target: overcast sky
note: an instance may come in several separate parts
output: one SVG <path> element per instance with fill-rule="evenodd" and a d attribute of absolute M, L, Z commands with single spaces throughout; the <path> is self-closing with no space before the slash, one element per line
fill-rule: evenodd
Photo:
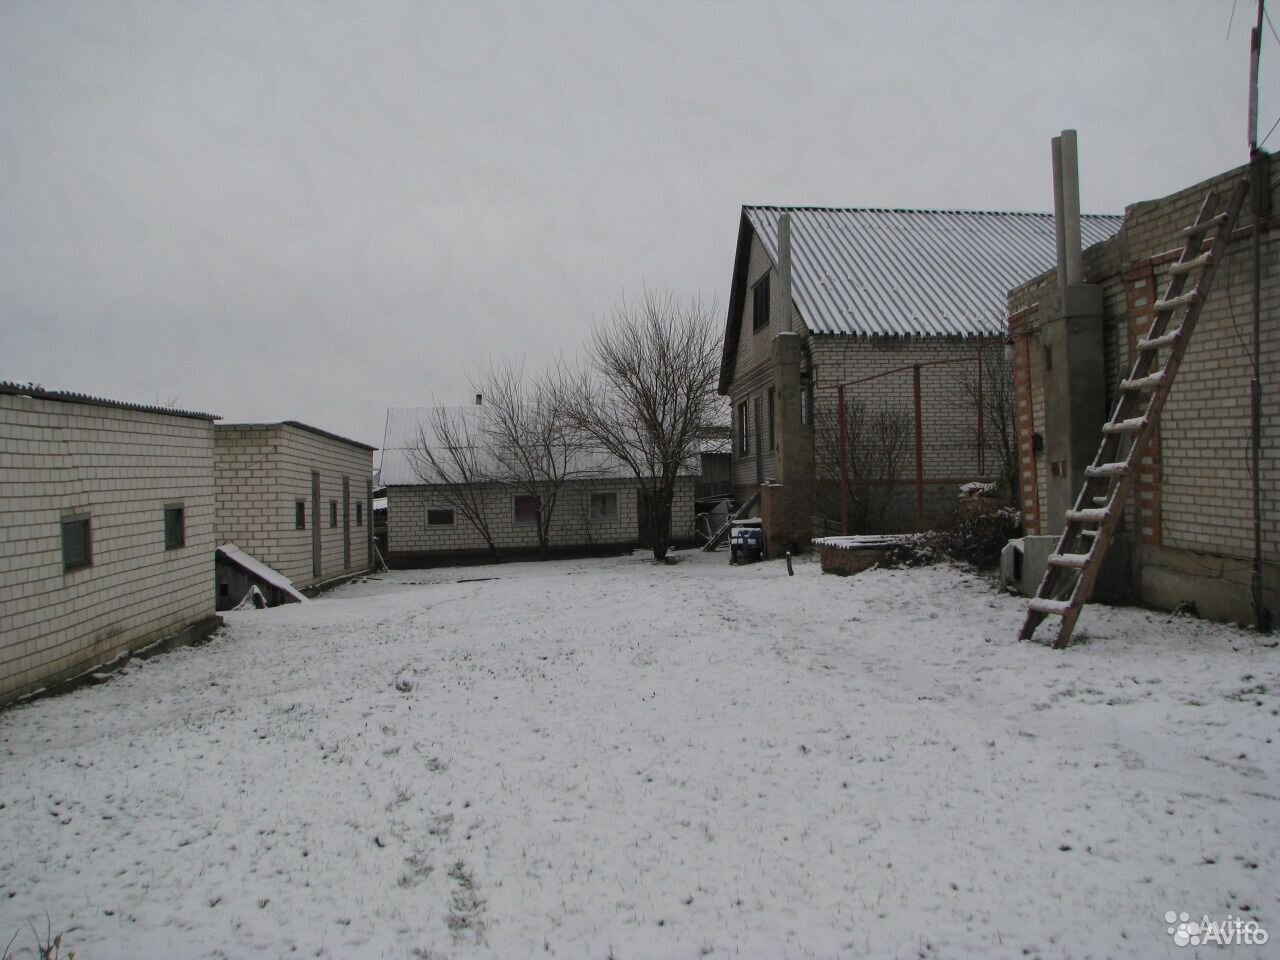
<path fill-rule="evenodd" d="M 0 2 L 0 377 L 143 403 L 172 403 L 242 421 L 296 419 L 379 446 L 386 407 L 464 401 L 468 378 L 492 358 L 521 357 L 531 369 L 576 350 L 591 327 L 646 284 L 726 305 L 741 204 L 762 203 L 1051 211 L 1049 139 L 1067 126 L 1079 129 L 1083 210 L 1100 214 L 1175 191 L 1247 160 L 1248 40 L 1255 0 L 1224 0 L 701 3 L 444 3 Z M 1263 43 L 1261 133 L 1280 118 L 1280 44 L 1269 29 Z"/>

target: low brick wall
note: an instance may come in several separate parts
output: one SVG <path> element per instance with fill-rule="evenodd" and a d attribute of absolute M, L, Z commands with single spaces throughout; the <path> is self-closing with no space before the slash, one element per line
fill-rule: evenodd
<path fill-rule="evenodd" d="M 822 572 L 839 575 L 854 575 L 874 566 L 888 549 L 900 545 L 903 539 L 895 537 L 850 536 L 824 538 L 812 541 L 818 551 Z"/>

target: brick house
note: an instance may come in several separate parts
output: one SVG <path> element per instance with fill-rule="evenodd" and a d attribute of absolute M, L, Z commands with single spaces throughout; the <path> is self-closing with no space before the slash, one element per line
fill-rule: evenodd
<path fill-rule="evenodd" d="M 0 704 L 78 675 L 123 653 L 178 635 L 196 636 L 214 627 L 214 496 L 212 415 L 138 405 L 0 382 L 0 628 Z"/>
<path fill-rule="evenodd" d="M 1226 261 L 1221 263 L 1161 418 L 1159 431 L 1144 462 L 1096 591 L 1102 598 L 1124 596 L 1167 610 L 1190 600 L 1205 617 L 1252 621 L 1250 581 L 1253 552 L 1252 481 L 1250 466 L 1251 406 L 1252 200 L 1247 201 Z M 1153 320 L 1153 305 L 1184 242 L 1180 232 L 1193 222 L 1208 190 L 1217 189 L 1224 205 L 1234 183 L 1251 173 L 1246 165 L 1159 199 L 1129 205 L 1117 236 L 1083 250 L 1084 281 L 1100 304 L 1091 320 L 1066 309 L 1056 273 L 1045 273 L 1010 290 L 1008 330 L 1013 344 L 1020 463 L 1020 500 L 1027 534 L 1058 534 L 1101 438 L 1101 426 L 1116 403 L 1119 382 L 1133 364 L 1136 341 Z M 1258 181 L 1266 210 L 1262 224 L 1262 355 L 1259 369 L 1263 386 L 1262 532 L 1266 606 L 1277 610 L 1280 519 L 1274 436 L 1280 425 L 1280 405 L 1274 385 L 1280 381 L 1280 232 L 1275 214 L 1280 168 L 1263 154 Z"/>
<path fill-rule="evenodd" d="M 218 424 L 214 431 L 213 456 L 216 502 L 216 543 L 231 543 L 292 581 L 296 587 L 305 588 L 366 571 L 372 566 L 372 447 L 295 421 L 261 424 Z M 232 587 L 238 582 L 232 570 L 220 568 L 218 576 L 218 606 L 221 610 L 240 602 Z"/>
<path fill-rule="evenodd" d="M 388 411 L 379 476 L 387 491 L 388 564 L 403 567 L 491 557 L 486 539 L 466 517 L 445 486 L 425 482 L 415 464 L 420 429 L 431 423 L 431 408 L 392 408 Z M 635 480 L 622 464 L 598 453 L 586 455 L 580 471 L 585 478 L 567 480 L 560 491 L 549 529 L 549 545 L 553 552 L 567 554 L 618 552 L 642 545 L 644 500 Z M 478 499 L 500 558 L 535 556 L 539 548 L 534 497 L 512 483 L 491 480 L 477 485 Z M 672 510 L 673 546 L 692 544 L 697 468 L 691 465 L 688 474 L 679 478 Z"/>
<path fill-rule="evenodd" d="M 997 479 L 999 455 L 993 434 L 979 429 L 978 368 L 1008 381 L 1003 349 L 1007 290 L 1033 271 L 1055 263 L 1056 239 L 1052 214 L 808 207 L 744 206 L 741 211 L 719 383 L 720 394 L 730 397 L 733 420 L 733 479 L 739 501 L 761 490 L 767 541 L 773 546 L 807 543 L 815 515 L 827 530 L 840 530 L 838 387 L 845 384 L 846 457 L 859 479 L 843 507 L 859 518 L 850 532 L 926 527 L 951 513 L 962 483 Z M 1119 228 L 1119 217 L 1083 217 L 1083 233 L 1093 243 Z M 790 239 L 783 243 L 784 213 Z"/>

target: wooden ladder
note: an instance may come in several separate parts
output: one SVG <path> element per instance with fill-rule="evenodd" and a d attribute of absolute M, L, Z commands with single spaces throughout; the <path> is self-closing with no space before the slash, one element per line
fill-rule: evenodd
<path fill-rule="evenodd" d="M 759 502 L 761 493 L 757 490 L 752 496 L 727 518 L 722 526 L 701 549 L 705 552 L 714 552 L 728 534 L 733 523 L 743 516 Z"/>
<path fill-rule="evenodd" d="M 1066 512 L 1066 524 L 1035 596 L 1030 601 L 1019 639 L 1028 641 L 1048 615 L 1062 618 L 1053 647 L 1067 646 L 1083 606 L 1091 595 L 1104 558 L 1119 523 L 1134 476 L 1158 425 L 1159 417 L 1183 357 L 1247 193 L 1248 179 L 1241 179 L 1223 213 L 1217 213 L 1218 195 L 1210 190 L 1193 225 L 1182 232 L 1185 242 L 1180 258 L 1170 267 L 1168 289 L 1154 305 L 1154 318 L 1149 330 L 1136 344 L 1136 356 L 1130 375 L 1120 383 L 1116 409 L 1102 429 L 1102 441 L 1093 462 L 1085 471 L 1085 481 L 1073 509 Z M 1202 249 L 1211 230 L 1215 232 L 1207 250 Z M 1185 288 L 1193 275 L 1198 277 L 1190 291 Z"/>

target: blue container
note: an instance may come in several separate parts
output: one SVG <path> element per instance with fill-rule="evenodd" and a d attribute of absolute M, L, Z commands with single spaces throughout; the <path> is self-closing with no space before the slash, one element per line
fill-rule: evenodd
<path fill-rule="evenodd" d="M 764 537 L 763 530 L 757 527 L 743 527 L 734 530 L 731 537 L 731 562 L 757 562 L 763 558 L 764 548 Z"/>

